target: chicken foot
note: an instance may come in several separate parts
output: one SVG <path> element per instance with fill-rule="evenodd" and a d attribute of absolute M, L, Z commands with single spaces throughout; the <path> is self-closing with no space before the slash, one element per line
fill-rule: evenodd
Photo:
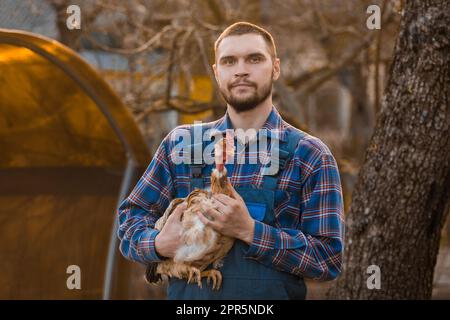
<path fill-rule="evenodd" d="M 222 281 L 222 277 L 221 272 L 215 269 L 211 269 L 202 271 L 198 268 L 188 265 L 184 263 L 173 264 L 172 262 L 168 262 L 164 261 L 164 262 L 158 264 L 156 273 L 166 275 L 170 277 L 176 277 L 182 279 L 184 278 L 187 279 L 187 283 L 191 283 L 196 282 L 199 287 L 202 288 L 202 283 L 201 278 L 206 277 L 207 279 L 208 286 L 212 280 L 213 289 L 220 289 Z"/>
<path fill-rule="evenodd" d="M 189 271 L 188 282 L 189 283 L 193 282 L 194 278 L 193 278 L 195 275 L 195 279 L 199 287 L 202 288 L 202 285 L 201 278 L 206 277 L 207 279 L 207 285 L 209 285 L 211 281 L 213 290 L 219 290 L 221 286 L 222 280 L 222 276 L 220 271 L 213 269 L 206 270 L 199 273 L 197 268 L 193 268 Z"/>

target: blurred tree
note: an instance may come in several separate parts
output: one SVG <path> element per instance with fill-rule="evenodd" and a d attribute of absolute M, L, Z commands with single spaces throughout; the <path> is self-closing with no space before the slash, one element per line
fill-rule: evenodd
<path fill-rule="evenodd" d="M 275 103 L 285 118 L 295 126 L 306 129 L 321 138 L 323 124 L 321 106 L 335 114 L 335 118 L 328 117 L 326 122 L 341 122 L 351 135 L 343 137 L 343 143 L 338 139 L 327 141 L 333 147 L 338 144 L 348 146 L 347 159 L 361 161 L 373 128 L 377 97 L 372 101 L 369 93 L 375 89 L 368 82 L 373 81 L 380 89 L 384 83 L 383 71 L 389 63 L 393 39 L 397 32 L 398 15 L 394 14 L 393 4 L 400 1 L 372 0 L 348 0 L 344 2 L 331 0 L 288 0 L 281 2 L 271 0 L 231 1 L 207 0 L 131 0 L 126 2 L 118 0 L 78 0 L 82 14 L 82 29 L 78 31 L 68 31 L 66 25 L 68 0 L 45 0 L 53 6 L 58 15 L 57 24 L 61 41 L 77 51 L 91 50 L 101 57 L 112 56 L 125 62 L 126 67 L 112 74 L 110 70 L 105 71 L 107 78 L 134 114 L 153 151 L 174 124 L 173 111 L 182 116 L 177 119 L 182 122 L 193 117 L 204 120 L 216 119 L 223 114 L 225 105 L 217 88 L 211 67 L 214 61 L 213 44 L 222 30 L 233 22 L 244 20 L 261 25 L 269 30 L 276 39 L 283 70 L 281 79 L 275 83 Z M 383 7 L 382 31 L 369 31 L 366 27 L 366 7 L 373 3 Z M 200 98 L 198 82 L 210 78 L 212 91 L 210 102 Z M 324 85 L 334 88 L 335 96 L 319 105 L 313 96 L 320 95 Z M 349 92 L 352 99 L 339 101 L 340 92 Z M 311 130 L 310 121 L 317 125 L 318 130 Z M 351 115 L 345 115 L 350 104 Z M 205 114 L 213 116 L 204 119 Z M 383 32 L 383 41 L 379 41 Z"/>
<path fill-rule="evenodd" d="M 353 200 L 347 222 L 344 272 L 329 293 L 329 297 L 343 299 L 426 299 L 431 297 L 432 291 L 433 274 L 441 235 L 441 229 L 449 212 L 450 180 L 450 107 L 449 102 L 450 78 L 450 3 L 446 0 L 433 0 L 427 1 L 411 0 L 406 2 L 388 82 L 380 113 L 353 196 Z M 381 288 L 369 290 L 367 284 L 368 275 L 367 268 L 371 265 L 378 265 L 381 271 Z"/>

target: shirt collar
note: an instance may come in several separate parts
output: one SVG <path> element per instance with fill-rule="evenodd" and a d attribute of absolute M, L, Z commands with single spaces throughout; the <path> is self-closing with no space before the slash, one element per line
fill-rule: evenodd
<path fill-rule="evenodd" d="M 283 125 L 283 120 L 277 109 L 272 105 L 272 109 L 268 117 L 265 122 L 261 128 L 260 133 L 267 136 L 271 138 L 271 139 L 276 138 L 284 142 L 286 141 L 286 136 L 285 131 Z M 234 129 L 231 122 L 228 112 L 226 112 L 224 116 L 217 121 L 213 128 L 214 132 L 213 135 L 217 135 L 219 133 L 223 135 L 227 129 Z"/>

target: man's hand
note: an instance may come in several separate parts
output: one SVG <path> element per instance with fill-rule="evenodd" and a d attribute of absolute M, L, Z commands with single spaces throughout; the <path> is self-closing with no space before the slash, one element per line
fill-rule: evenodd
<path fill-rule="evenodd" d="M 180 220 L 182 212 L 187 209 L 187 205 L 185 201 L 176 207 L 167 220 L 164 226 L 160 232 L 155 239 L 155 248 L 158 254 L 164 257 L 173 258 L 177 249 L 182 245 L 182 239 L 181 235 L 182 231 L 182 225 Z"/>
<path fill-rule="evenodd" d="M 253 219 L 250 215 L 245 203 L 241 196 L 232 188 L 234 199 L 223 194 L 217 194 L 213 195 L 214 208 L 209 208 L 206 212 L 197 214 L 203 223 L 210 226 L 220 233 L 243 241 L 250 245 L 252 243 L 254 234 L 254 225 L 255 223 Z"/>

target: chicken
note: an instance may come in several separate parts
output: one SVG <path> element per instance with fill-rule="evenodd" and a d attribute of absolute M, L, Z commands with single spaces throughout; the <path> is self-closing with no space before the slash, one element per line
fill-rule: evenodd
<path fill-rule="evenodd" d="M 187 208 L 181 215 L 183 245 L 177 250 L 173 259 L 168 259 L 158 263 L 150 263 L 147 268 L 146 278 L 149 283 L 160 282 L 162 274 L 171 277 L 186 278 L 189 284 L 195 280 L 200 288 L 202 287 L 202 277 L 207 277 L 208 286 L 212 280 L 212 287 L 217 290 L 221 288 L 222 276 L 218 269 L 222 266 L 222 261 L 234 244 L 234 238 L 222 235 L 209 226 L 205 226 L 195 213 L 200 212 L 204 213 L 207 208 L 213 206 L 211 195 L 221 193 L 233 198 L 232 187 L 227 175 L 227 171 L 224 165 L 234 154 L 233 137 L 227 134 L 226 138 L 219 141 L 215 145 L 215 167 L 211 174 L 211 192 L 195 189 L 185 198 L 177 198 L 172 201 L 161 218 L 155 223 L 155 229 L 162 230 L 168 218 L 175 208 L 183 202 L 187 202 Z M 212 263 L 212 269 L 206 270 L 205 269 Z"/>

